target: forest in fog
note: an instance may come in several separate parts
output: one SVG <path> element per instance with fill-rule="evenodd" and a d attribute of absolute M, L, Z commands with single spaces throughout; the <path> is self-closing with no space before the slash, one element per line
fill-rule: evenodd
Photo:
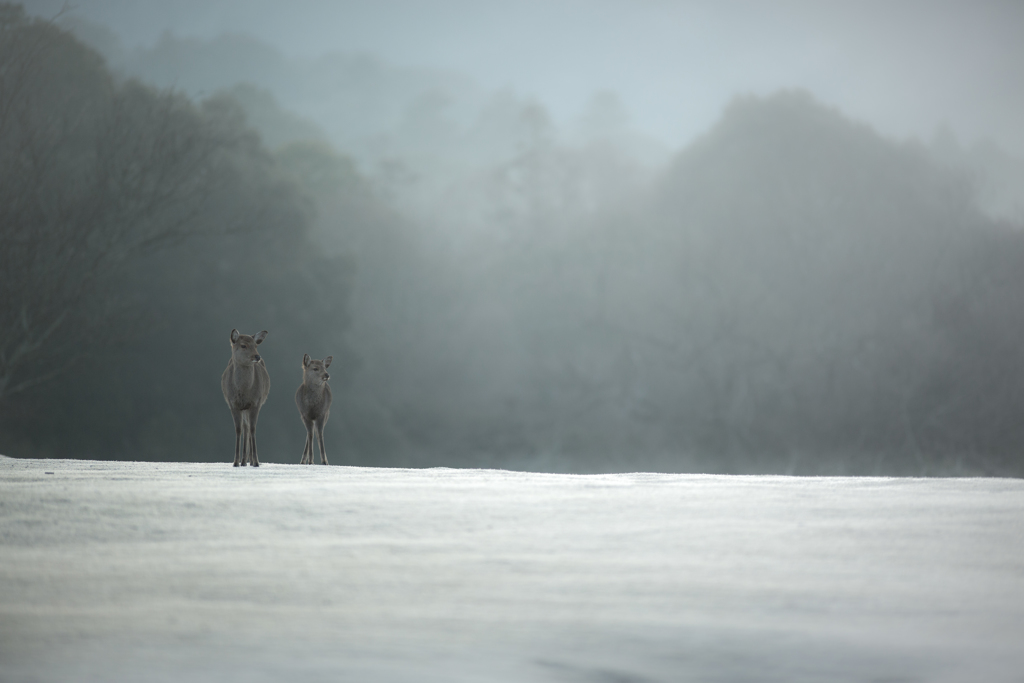
<path fill-rule="evenodd" d="M 242 34 L 206 40 L 165 35 L 151 47 L 124 46 L 105 27 L 70 16 L 56 21 L 0 4 L 0 453 L 10 456 L 229 462 L 234 434 L 218 381 L 229 357 L 229 331 L 270 331 L 261 348 L 273 385 L 259 421 L 260 458 L 298 463 L 305 434 L 293 402 L 303 355 L 330 356 L 334 403 L 326 437 L 332 465 L 488 467 L 564 472 L 641 471 L 808 474 L 1024 475 L 1024 225 L 1021 164 L 998 149 L 965 148 L 954 139 L 895 139 L 798 89 L 735 97 L 709 129 L 681 149 L 671 149 L 633 129 L 617 95 L 600 91 L 572 126 L 556 123 L 539 101 L 510 90 L 489 92 L 453 71 L 407 68 L 344 53 L 302 63 Z"/>

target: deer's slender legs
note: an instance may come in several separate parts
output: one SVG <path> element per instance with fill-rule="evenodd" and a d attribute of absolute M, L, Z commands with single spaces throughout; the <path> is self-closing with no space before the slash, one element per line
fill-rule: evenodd
<path fill-rule="evenodd" d="M 314 436 L 313 434 L 313 422 L 303 419 L 303 422 L 307 432 L 302 459 L 300 464 L 313 464 L 313 459 Z"/>
<path fill-rule="evenodd" d="M 243 457 L 241 450 L 245 450 L 241 443 L 242 421 L 242 416 L 240 411 L 232 410 L 232 416 L 234 423 L 236 436 L 235 443 L 234 459 L 233 466 L 238 467 L 242 462 L 241 458 Z"/>
<path fill-rule="evenodd" d="M 254 467 L 259 467 L 260 465 L 255 437 L 255 433 L 258 420 L 259 407 L 249 410 L 250 420 L 249 420 L 251 447 L 251 465 Z"/>
<path fill-rule="evenodd" d="M 249 415 L 248 411 L 241 411 L 241 466 L 248 466 L 251 456 L 248 420 Z"/>
<path fill-rule="evenodd" d="M 326 420 L 322 419 L 315 420 L 315 430 L 318 438 L 320 455 L 321 455 L 321 464 L 326 465 L 328 464 L 324 443 L 323 430 Z M 312 461 L 312 445 L 310 451 L 311 463 Z"/>

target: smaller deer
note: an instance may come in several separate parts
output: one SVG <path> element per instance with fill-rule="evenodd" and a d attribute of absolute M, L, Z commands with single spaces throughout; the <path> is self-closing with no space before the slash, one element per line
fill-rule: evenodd
<path fill-rule="evenodd" d="M 232 414 L 236 434 L 234 466 L 251 464 L 254 468 L 260 465 L 256 449 L 255 432 L 259 413 L 269 394 L 270 382 L 265 363 L 257 351 L 257 346 L 262 343 L 268 332 L 264 330 L 253 336 L 240 334 L 237 329 L 232 329 L 230 336 L 232 353 L 230 361 L 221 378 L 222 392 Z"/>
<path fill-rule="evenodd" d="M 328 419 L 332 398 L 331 390 L 327 382 L 330 377 L 327 371 L 333 357 L 329 356 L 322 360 L 313 360 L 308 354 L 304 354 L 302 362 L 303 374 L 303 381 L 295 393 L 295 401 L 307 433 L 306 440 L 300 464 L 313 464 L 314 434 L 318 440 L 322 465 L 328 464 L 324 443 L 323 429 Z"/>

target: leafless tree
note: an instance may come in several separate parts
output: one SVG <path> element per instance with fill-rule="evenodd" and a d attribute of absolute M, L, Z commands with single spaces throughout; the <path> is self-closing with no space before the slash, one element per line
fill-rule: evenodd
<path fill-rule="evenodd" d="M 0 402 L 56 376 L 69 368 L 96 342 L 111 337 L 116 327 L 112 322 L 123 305 L 122 299 L 108 296 L 111 278 L 136 256 L 211 227 L 199 219 L 218 184 L 219 173 L 242 135 L 175 92 L 158 92 L 135 82 L 117 83 L 107 71 L 101 57 L 49 22 L 27 19 L 20 7 L 0 4 Z"/>

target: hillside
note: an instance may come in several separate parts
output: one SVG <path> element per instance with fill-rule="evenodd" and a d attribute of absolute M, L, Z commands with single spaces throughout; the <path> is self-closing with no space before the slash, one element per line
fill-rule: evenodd
<path fill-rule="evenodd" d="M 40 260 L 11 251 L 5 293 L 11 301 L 7 359 L 30 347 L 39 357 L 2 380 L 22 392 L 0 410 L 0 448 L 12 455 L 172 460 L 182 453 L 213 462 L 231 453 L 233 432 L 218 386 L 231 328 L 271 333 L 262 350 L 274 385 L 260 420 L 259 441 L 267 462 L 295 462 L 304 436 L 292 403 L 301 355 L 333 356 L 335 404 L 327 439 L 333 462 L 350 465 L 495 467 L 538 471 L 592 473 L 641 470 L 740 474 L 1023 475 L 1024 313 L 1017 304 L 1024 271 L 1024 231 L 986 215 L 975 181 L 923 144 L 892 139 L 799 91 L 737 98 L 710 129 L 662 167 L 638 161 L 622 104 L 610 93 L 595 101 L 589 141 L 560 132 L 541 105 L 505 92 L 454 128 L 447 100 L 413 76 L 356 69 L 324 91 L 347 97 L 378 86 L 413 97 L 415 114 L 401 124 L 407 151 L 373 173 L 326 141 L 337 139 L 322 120 L 295 115 L 272 83 L 228 86 L 235 70 L 273 63 L 295 76 L 300 66 L 245 37 L 160 41 L 150 65 L 191 64 L 224 87 L 200 102 L 124 79 L 72 35 L 45 25 L 56 51 L 48 67 L 30 79 L 40 98 L 20 100 L 27 133 L 81 128 L 82 140 L 40 137 L 62 154 L 7 156 L 7 230 L 69 229 L 62 215 L 109 232 L 119 218 L 109 207 L 149 206 L 129 198 L 103 204 L 101 163 L 121 163 L 131 178 L 131 150 L 158 150 L 145 126 L 121 126 L 117 117 L 142 115 L 157 102 L 188 114 L 193 132 L 221 139 L 216 182 L 192 182 L 194 207 L 177 200 L 149 221 L 188 220 L 188 227 L 101 270 L 103 290 L 84 303 L 83 279 L 58 259 L 95 263 L 80 250 L 46 250 L 47 240 L 28 239 Z M 66 354 L 20 332 L 25 310 L 48 311 L 56 325 L 71 325 L 70 310 L 92 333 L 60 336 Z M 36 282 L 63 283 L 65 305 L 18 273 L 37 262 Z M 9 35 L 28 35 L 46 24 L 20 18 Z M 19 150 L 20 128 L 8 128 L 4 143 Z M 147 221 L 127 220 L 116 230 L 141 230 Z M 112 130 L 126 138 L 120 148 L 106 143 Z M 51 164 L 30 175 L 18 164 Z M 427 139 L 446 153 L 415 148 Z M 34 218 L 17 207 L 29 195 Z M 89 150 L 117 150 L 111 161 Z M 150 166 L 172 158 L 154 152 Z M 198 67 L 216 61 L 224 73 Z"/>
<path fill-rule="evenodd" d="M 460 238 L 457 250 L 434 249 L 397 310 L 370 296 L 360 304 L 396 333 L 366 352 L 367 369 L 355 380 L 364 393 L 389 409 L 387 431 L 404 435 L 418 455 L 401 462 L 470 465 L 476 462 L 568 471 L 620 471 L 637 468 L 673 471 L 898 474 L 1020 473 L 1021 431 L 985 427 L 1008 422 L 1017 404 L 1004 398 L 981 402 L 956 393 L 983 380 L 946 379 L 950 370 L 998 378 L 997 396 L 1008 397 L 1024 379 L 1012 340 L 1022 320 L 1007 303 L 1020 262 L 1022 236 L 990 220 L 977 208 L 968 178 L 932 162 L 925 147 L 891 140 L 798 92 L 736 100 L 713 129 L 677 155 L 669 169 L 633 193 L 582 215 L 573 209 L 572 152 L 553 146 L 533 150 L 486 190 L 512 207 Z M 980 354 L 970 328 L 992 330 L 986 368 L 965 364 Z M 609 167 L 626 186 L 630 169 Z"/>

